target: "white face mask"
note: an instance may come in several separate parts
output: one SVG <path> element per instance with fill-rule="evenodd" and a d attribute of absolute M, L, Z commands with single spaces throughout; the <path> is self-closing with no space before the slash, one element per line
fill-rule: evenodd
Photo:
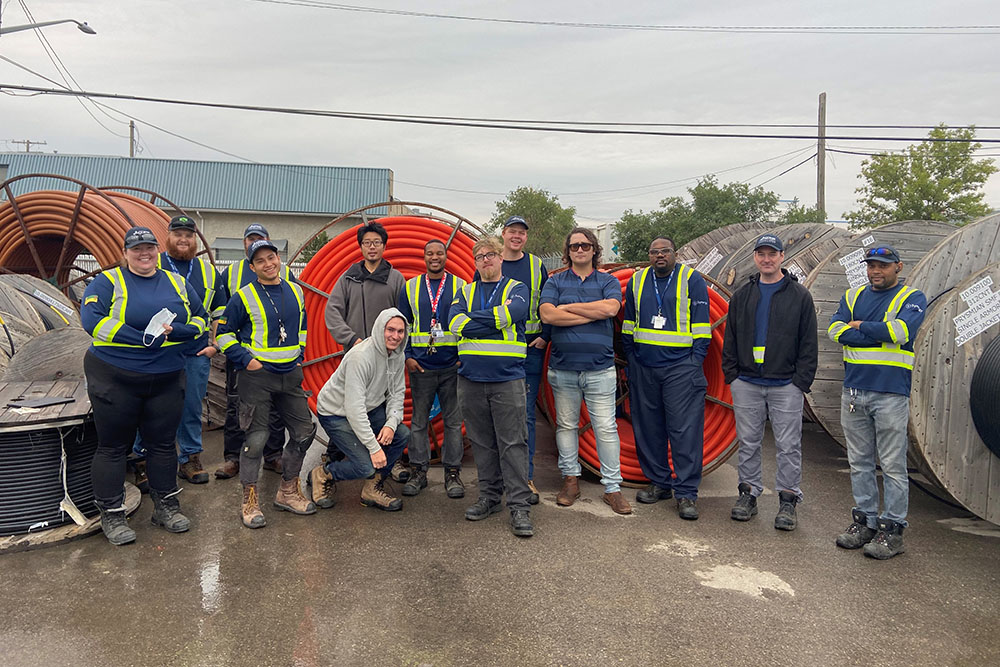
<path fill-rule="evenodd" d="M 170 325 L 176 317 L 176 314 L 164 307 L 151 318 L 144 331 L 143 338 L 143 345 L 150 347 L 157 337 L 164 334 L 164 327 Z M 147 336 L 151 338 L 146 342 Z"/>

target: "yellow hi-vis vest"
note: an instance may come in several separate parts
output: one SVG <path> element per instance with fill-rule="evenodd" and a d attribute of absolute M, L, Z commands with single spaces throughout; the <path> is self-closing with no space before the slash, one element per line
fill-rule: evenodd
<path fill-rule="evenodd" d="M 897 317 L 907 298 L 918 290 L 904 285 L 890 303 L 883 317 L 883 321 L 887 323 L 888 332 L 894 343 L 883 342 L 877 347 L 856 347 L 844 346 L 843 357 L 845 363 L 856 364 L 892 366 L 912 370 L 914 363 L 914 352 L 902 349 L 903 345 L 910 339 L 905 322 Z M 867 285 L 847 290 L 845 299 L 852 321 L 854 306 Z M 832 323 L 828 329 L 828 336 L 837 343 L 841 334 L 851 327 L 847 324 L 839 321 Z"/>
<path fill-rule="evenodd" d="M 218 308 L 214 311 L 211 310 L 211 305 L 217 289 L 217 282 L 218 274 L 212 265 L 206 260 L 200 257 L 195 257 L 191 262 L 197 262 L 200 269 L 201 279 L 201 283 L 205 288 L 205 292 L 202 299 L 203 305 L 207 313 L 213 318 L 219 318 L 224 311 L 224 306 Z M 165 269 L 162 265 L 162 254 L 157 254 L 157 268 L 170 271 L 169 267 Z"/>
<path fill-rule="evenodd" d="M 276 364 L 293 362 L 298 359 L 301 351 L 305 347 L 307 332 L 302 327 L 302 313 L 304 306 L 302 289 L 295 283 L 285 281 L 291 289 L 298 304 L 299 311 L 298 326 L 298 341 L 295 345 L 269 346 L 269 326 L 267 314 L 273 311 L 270 303 L 265 307 L 258 290 L 258 283 L 254 281 L 239 289 L 236 294 L 240 299 L 250 319 L 251 325 L 250 341 L 240 343 L 255 359 Z M 219 336 L 218 340 L 223 352 L 239 342 L 234 333 L 226 333 Z M 291 328 L 292 323 L 285 323 Z"/>
<path fill-rule="evenodd" d="M 528 318 L 525 325 L 525 334 L 535 334 L 542 332 L 542 324 L 539 313 L 541 282 L 540 272 L 542 269 L 542 263 L 541 259 L 532 254 L 528 253 L 531 278 L 529 287 L 530 291 L 529 308 Z"/>
<path fill-rule="evenodd" d="M 675 317 L 676 329 L 672 330 L 650 328 L 650 322 L 641 322 L 641 297 L 643 288 L 653 267 L 647 267 L 635 273 L 632 278 L 633 292 L 635 308 L 635 320 L 623 320 L 622 333 L 626 335 L 632 335 L 635 343 L 672 347 L 691 347 L 695 338 L 711 338 L 711 325 L 707 323 L 690 323 L 690 311 L 689 281 L 695 271 L 684 264 L 678 264 L 679 269 L 674 292 L 675 302 Z"/>
<path fill-rule="evenodd" d="M 413 317 L 409 341 L 412 347 L 428 348 L 431 341 L 431 332 L 422 329 L 419 300 L 422 290 L 425 290 L 425 273 L 406 281 L 405 287 L 407 298 Z M 456 346 L 459 338 L 449 330 L 449 322 L 443 321 L 438 323 L 443 331 L 443 335 L 436 338 L 434 342 L 434 346 Z M 459 277 L 447 273 L 441 280 L 446 280 L 449 275 L 452 279 L 451 295 L 442 292 L 441 299 L 448 298 L 449 304 L 453 301 L 459 290 L 466 286 L 466 282 Z"/>
<path fill-rule="evenodd" d="M 466 355 L 522 358 L 526 357 L 526 342 L 517 340 L 516 326 L 506 305 L 510 292 L 519 282 L 508 278 L 499 298 L 499 305 L 495 307 L 495 325 L 498 330 L 500 338 L 471 338 L 460 336 L 458 342 L 459 359 Z M 474 282 L 464 286 L 461 290 L 466 300 L 467 307 L 472 310 L 478 284 Z M 471 318 L 463 312 L 453 316 L 451 322 L 451 330 L 460 331 Z"/>

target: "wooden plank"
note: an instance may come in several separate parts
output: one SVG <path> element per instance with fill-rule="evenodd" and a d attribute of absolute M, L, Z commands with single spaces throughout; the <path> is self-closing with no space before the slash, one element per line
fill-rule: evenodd
<path fill-rule="evenodd" d="M 62 420 L 82 418 L 90 412 L 90 403 L 86 393 L 84 383 L 76 380 L 64 380 L 66 381 L 6 382 L 0 385 L 0 428 L 7 425 L 14 426 L 32 423 L 44 424 Z M 63 397 L 62 396 L 74 397 L 74 402 L 41 408 L 38 412 L 19 414 L 6 406 L 9 401 L 21 398 Z"/>

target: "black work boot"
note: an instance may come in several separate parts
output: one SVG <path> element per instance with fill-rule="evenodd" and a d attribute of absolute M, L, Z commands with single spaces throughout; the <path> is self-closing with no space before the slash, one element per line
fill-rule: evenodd
<path fill-rule="evenodd" d="M 405 496 L 415 496 L 428 485 L 426 469 L 414 466 L 412 469 L 411 475 L 402 488 L 402 494 Z"/>
<path fill-rule="evenodd" d="M 774 523 L 775 529 L 787 531 L 791 531 L 795 529 L 797 525 L 796 511 L 795 507 L 799 499 L 795 493 L 787 491 L 779 491 L 779 497 L 780 501 L 779 510 L 775 518 Z"/>
<path fill-rule="evenodd" d="M 460 469 L 456 467 L 450 467 L 445 469 L 445 488 L 447 497 L 453 499 L 459 499 L 465 497 L 465 487 L 460 477 Z"/>
<path fill-rule="evenodd" d="M 664 499 L 670 499 L 672 496 L 672 490 L 668 488 L 663 488 L 651 483 L 645 488 L 637 492 L 636 496 L 636 500 L 641 503 L 648 504 L 652 504 Z"/>
<path fill-rule="evenodd" d="M 476 502 L 465 510 L 465 519 L 472 521 L 477 521 L 485 519 L 489 516 L 498 512 L 503 508 L 499 501 L 495 502 L 491 502 L 481 496 Z"/>
<path fill-rule="evenodd" d="M 111 511 L 100 509 L 101 523 L 102 531 L 108 540 L 112 545 L 119 546 L 136 541 L 136 533 L 128 526 L 125 510 Z"/>
<path fill-rule="evenodd" d="M 885 560 L 905 552 L 902 537 L 904 526 L 898 522 L 883 519 L 877 521 L 878 531 L 870 542 L 864 545 L 863 551 L 866 556 L 881 560 Z"/>
<path fill-rule="evenodd" d="M 847 529 L 836 538 L 836 546 L 846 549 L 859 549 L 872 540 L 876 533 L 874 529 L 868 527 L 867 522 L 867 516 L 861 510 L 855 509 L 852 512 L 853 523 L 847 527 Z"/>
<path fill-rule="evenodd" d="M 683 519 L 693 521 L 699 519 L 699 514 L 697 508 L 695 499 L 687 498 L 679 498 L 677 501 L 677 508 L 679 517 Z"/>
<path fill-rule="evenodd" d="M 530 514 L 528 510 L 523 510 L 520 509 L 511 511 L 510 523 L 512 532 L 515 536 L 524 537 L 530 537 L 534 535 L 533 525 L 530 518 Z"/>
<path fill-rule="evenodd" d="M 748 521 L 758 513 L 757 500 L 751 493 L 752 489 L 748 483 L 739 483 L 738 488 L 739 496 L 737 501 L 731 511 L 731 519 L 738 521 Z"/>
<path fill-rule="evenodd" d="M 179 489 L 167 494 L 161 494 L 151 489 L 150 495 L 154 503 L 154 511 L 151 518 L 151 524 L 165 528 L 168 532 L 177 533 L 186 532 L 190 526 L 190 520 L 180 512 L 180 507 L 177 495 L 180 491 Z"/>

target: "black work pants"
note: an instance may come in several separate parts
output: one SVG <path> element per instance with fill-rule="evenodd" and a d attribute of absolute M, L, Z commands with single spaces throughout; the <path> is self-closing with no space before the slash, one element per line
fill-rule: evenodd
<path fill-rule="evenodd" d="M 240 452 L 245 442 L 246 433 L 240 428 L 239 415 L 239 398 L 237 384 L 239 372 L 232 361 L 226 358 L 226 391 L 227 397 L 226 416 L 224 426 L 224 459 L 238 461 L 240 457 Z M 272 410 L 269 417 L 269 434 L 263 452 L 263 459 L 269 462 L 281 458 L 285 441 L 285 425 L 280 413 L 276 410 Z"/>
<path fill-rule="evenodd" d="M 185 375 L 183 369 L 167 373 L 141 373 L 124 370 L 101 360 L 89 350 L 84 358 L 84 370 L 98 438 L 98 446 L 92 464 L 92 481 L 95 501 L 101 509 L 114 510 L 123 507 L 127 455 L 131 450 L 138 430 L 146 449 L 146 467 L 151 490 L 164 495 L 177 491 L 177 456 L 174 439 L 182 414 L 185 392 Z"/>

